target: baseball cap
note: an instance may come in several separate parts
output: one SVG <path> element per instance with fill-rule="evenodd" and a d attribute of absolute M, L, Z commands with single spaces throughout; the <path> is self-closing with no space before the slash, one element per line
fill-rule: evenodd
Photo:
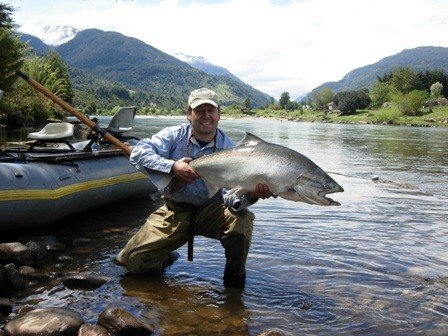
<path fill-rule="evenodd" d="M 210 104 L 216 107 L 220 106 L 219 105 L 218 97 L 216 93 L 212 90 L 205 88 L 201 88 L 191 92 L 189 97 L 188 100 L 188 105 L 193 109 L 200 105 L 205 103 Z"/>

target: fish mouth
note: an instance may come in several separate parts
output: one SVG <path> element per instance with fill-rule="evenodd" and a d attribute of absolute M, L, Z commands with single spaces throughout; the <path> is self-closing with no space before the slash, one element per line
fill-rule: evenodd
<path fill-rule="evenodd" d="M 342 205 L 338 202 L 329 197 L 325 196 L 328 194 L 330 194 L 338 192 L 343 192 L 344 190 L 343 188 L 338 185 L 339 188 L 330 190 L 325 190 L 318 193 L 318 199 L 320 200 L 319 204 L 322 205 L 335 206 L 339 206 Z"/>
<path fill-rule="evenodd" d="M 338 206 L 342 205 L 338 202 L 328 197 L 323 196 L 323 199 L 325 199 L 327 203 L 327 204 L 324 205 L 334 206 Z"/>

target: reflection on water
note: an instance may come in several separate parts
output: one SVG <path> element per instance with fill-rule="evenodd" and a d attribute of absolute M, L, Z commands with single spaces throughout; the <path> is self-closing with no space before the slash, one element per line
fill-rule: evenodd
<path fill-rule="evenodd" d="M 81 311 L 85 320 L 95 323 L 98 315 L 104 308 L 114 306 L 124 307 L 155 327 L 156 335 L 256 335 L 266 329 L 277 328 L 289 335 L 305 334 L 322 335 L 406 335 L 413 334 L 448 335 L 448 167 L 447 163 L 448 133 L 446 129 L 294 123 L 269 120 L 222 120 L 221 125 L 235 141 L 242 139 L 246 130 L 267 140 L 294 148 L 310 158 L 325 170 L 345 189 L 344 193 L 334 195 L 334 199 L 342 203 L 341 207 L 321 207 L 287 201 L 279 198 L 261 201 L 251 208 L 256 215 L 252 247 L 248 260 L 248 281 L 244 292 L 225 291 L 221 278 L 225 260 L 220 242 L 199 238 L 195 240 L 195 262 L 186 261 L 186 247 L 180 248 L 181 258 L 162 277 L 132 276 L 111 261 L 132 234 L 143 224 L 147 214 L 160 204 L 146 200 L 101 209 L 66 220 L 44 230 L 44 234 L 53 234 L 69 247 L 65 252 L 74 258 L 61 266 L 57 258 L 44 267 L 47 272 L 88 271 L 108 276 L 111 280 L 101 288 L 90 291 L 70 290 L 56 283 L 32 286 L 19 300 L 19 305 L 29 302 L 42 306 L 68 306 Z M 137 119 L 135 134 L 141 137 L 149 136 L 164 126 L 178 124 L 180 119 Z M 90 238 L 91 242 L 73 246 L 72 240 L 79 237 Z M 378 182 L 370 181 L 373 173 L 381 178 Z"/>

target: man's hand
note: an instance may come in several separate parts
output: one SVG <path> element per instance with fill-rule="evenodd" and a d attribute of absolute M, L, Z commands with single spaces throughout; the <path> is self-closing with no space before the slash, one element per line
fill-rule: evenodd
<path fill-rule="evenodd" d="M 189 162 L 193 160 L 190 158 L 186 157 L 176 161 L 172 167 L 172 172 L 176 177 L 182 181 L 187 183 L 191 183 L 195 180 L 200 177 L 189 164 Z"/>
<path fill-rule="evenodd" d="M 256 185 L 255 191 L 251 191 L 248 193 L 251 201 L 254 202 L 261 198 L 262 199 L 266 199 L 273 196 L 275 197 L 277 197 L 273 195 L 269 189 L 268 185 L 260 183 Z"/>

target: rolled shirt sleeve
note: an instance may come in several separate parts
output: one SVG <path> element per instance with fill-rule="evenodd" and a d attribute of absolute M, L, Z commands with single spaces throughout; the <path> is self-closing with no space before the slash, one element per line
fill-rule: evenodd
<path fill-rule="evenodd" d="M 165 128 L 150 138 L 139 141 L 132 151 L 129 160 L 131 164 L 142 166 L 146 169 L 151 180 L 159 189 L 165 188 L 169 183 L 173 177 L 170 173 L 175 160 L 169 158 L 171 150 L 175 140 L 175 136 L 170 128 Z"/>

